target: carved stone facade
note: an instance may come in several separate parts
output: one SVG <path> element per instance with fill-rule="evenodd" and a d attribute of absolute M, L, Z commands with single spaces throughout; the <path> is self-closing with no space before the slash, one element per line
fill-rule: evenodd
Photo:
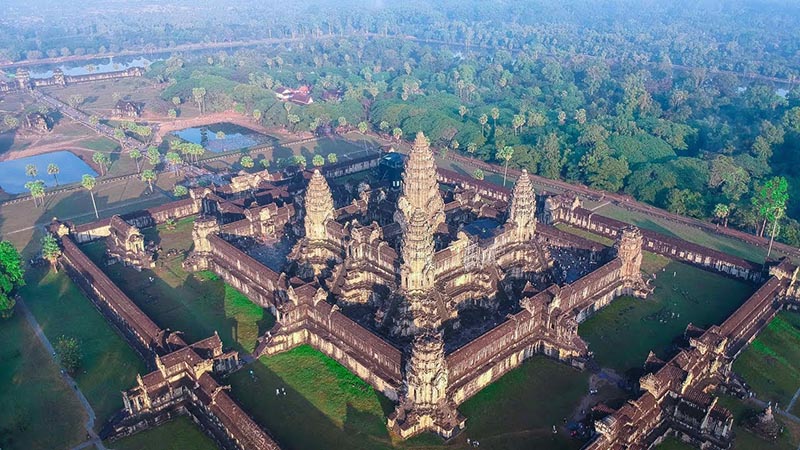
<path fill-rule="evenodd" d="M 138 270 L 154 267 L 155 264 L 153 251 L 146 249 L 146 245 L 144 237 L 137 227 L 129 224 L 119 216 L 115 214 L 110 221 L 110 235 L 107 241 L 107 252 L 110 260 L 120 262 L 125 265 L 130 266 Z"/>
<path fill-rule="evenodd" d="M 577 334 L 578 323 L 619 295 L 648 293 L 639 271 L 641 262 L 641 235 L 633 228 L 620 239 L 615 252 L 596 249 L 598 245 L 536 223 L 536 196 L 525 172 L 505 198 L 488 188 L 477 189 L 455 176 L 451 190 L 439 190 L 440 177 L 428 141 L 419 133 L 407 160 L 398 193 L 363 192 L 349 204 L 337 210 L 335 194 L 321 172 L 311 172 L 298 213 L 286 226 L 299 231 L 300 238 L 288 256 L 289 262 L 281 271 L 271 270 L 246 253 L 248 247 L 236 248 L 236 240 L 253 233 L 247 218 L 226 222 L 217 229 L 206 218 L 195 222 L 195 251 L 187 261 L 187 268 L 212 270 L 257 303 L 275 313 L 278 323 L 260 341 L 255 354 L 275 354 L 307 342 L 335 359 L 399 403 L 387 426 L 403 438 L 428 430 L 450 437 L 466 425 L 456 406 L 534 354 L 545 354 L 581 367 L 589 350 Z M 572 283 L 554 283 L 552 245 L 566 252 L 589 247 L 594 259 L 607 258 L 604 266 Z M 216 192 L 195 193 L 207 215 L 216 215 L 214 224 L 232 217 L 253 217 L 252 206 L 240 205 L 220 188 Z M 461 310 L 479 308 L 499 316 L 499 325 L 477 336 L 461 318 Z M 254 194 L 270 189 L 275 180 L 261 183 Z"/>

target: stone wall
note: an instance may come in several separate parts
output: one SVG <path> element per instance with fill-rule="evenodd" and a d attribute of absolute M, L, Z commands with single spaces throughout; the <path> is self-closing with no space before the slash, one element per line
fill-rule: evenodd
<path fill-rule="evenodd" d="M 582 320 L 609 303 L 614 298 L 625 293 L 623 280 L 620 275 L 621 260 L 615 259 L 571 285 L 561 287 L 553 286 L 550 290 L 541 292 L 526 302 L 528 306 L 505 322 L 447 356 L 451 395 L 458 405 L 506 373 L 519 366 L 526 359 L 536 354 L 542 354 L 564 361 L 575 363 L 585 349 L 585 345 L 577 335 L 571 335 L 566 328 L 570 320 Z"/>
<path fill-rule="evenodd" d="M 173 219 L 177 220 L 194 215 L 199 213 L 198 205 L 191 199 L 183 199 L 158 206 L 121 215 L 126 222 L 141 229 L 165 223 L 169 219 Z M 107 237 L 110 235 L 110 218 L 106 218 L 89 223 L 75 226 L 72 235 L 76 242 L 80 244 Z"/>
<path fill-rule="evenodd" d="M 152 320 L 140 310 L 130 298 L 126 295 L 82 252 L 69 236 L 63 236 L 62 241 L 62 264 L 69 275 L 99 310 L 120 330 L 131 346 L 141 354 L 146 361 L 150 362 L 156 350 L 160 347 L 159 337 L 162 331 Z"/>
<path fill-rule="evenodd" d="M 650 230 L 642 229 L 643 241 L 643 250 L 652 252 L 682 262 L 735 277 L 755 282 L 759 282 L 763 280 L 762 266 L 758 264 L 712 249 L 661 234 Z M 623 222 L 596 214 L 590 210 L 580 207 L 572 209 L 560 204 L 555 210 L 549 211 L 551 225 L 561 222 L 613 239 L 618 238 L 622 229 L 628 225 Z"/>

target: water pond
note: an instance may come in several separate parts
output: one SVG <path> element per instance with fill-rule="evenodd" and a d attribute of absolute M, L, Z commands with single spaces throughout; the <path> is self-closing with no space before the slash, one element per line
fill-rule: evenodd
<path fill-rule="evenodd" d="M 31 78 L 49 78 L 53 76 L 53 72 L 56 68 L 60 68 L 66 76 L 75 76 L 105 73 L 119 71 L 134 67 L 146 68 L 154 61 L 143 57 L 133 59 L 121 60 L 114 61 L 112 58 L 101 60 L 92 61 L 83 65 L 69 67 L 66 65 L 40 67 L 31 70 L 30 74 Z"/>
<path fill-rule="evenodd" d="M 220 123 L 207 126 L 189 128 L 173 132 L 171 134 L 189 142 L 202 145 L 206 150 L 217 153 L 241 149 L 265 143 L 274 143 L 278 141 L 273 137 L 265 135 L 244 127 L 229 123 Z"/>
<path fill-rule="evenodd" d="M 58 183 L 62 185 L 80 181 L 85 173 L 96 177 L 97 174 L 88 164 L 69 151 L 57 151 L 28 157 L 0 162 L 0 186 L 6 193 L 13 194 L 28 193 L 24 186 L 26 182 L 36 179 L 44 181 L 47 187 L 56 187 L 56 180 L 52 175 L 48 175 L 47 170 L 49 164 L 53 163 L 59 166 Z M 26 168 L 27 164 L 34 164 L 38 172 L 37 176 L 33 178 L 26 176 Z"/>

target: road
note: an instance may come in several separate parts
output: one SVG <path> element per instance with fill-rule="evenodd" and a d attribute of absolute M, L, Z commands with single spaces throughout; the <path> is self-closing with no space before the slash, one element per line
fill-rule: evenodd
<path fill-rule="evenodd" d="M 75 450 L 93 446 L 101 450 L 107 450 L 102 441 L 94 430 L 96 415 L 88 401 L 72 377 L 62 370 L 61 375 L 66 384 L 72 387 L 84 409 L 87 415 L 87 419 L 85 426 L 87 434 L 90 438 L 72 449 Z M 57 366 L 59 365 L 54 348 L 44 333 L 39 324 L 23 300 L 20 300 L 16 306 L 17 310 L 24 316 L 34 331 L 37 337 L 40 341 Z"/>

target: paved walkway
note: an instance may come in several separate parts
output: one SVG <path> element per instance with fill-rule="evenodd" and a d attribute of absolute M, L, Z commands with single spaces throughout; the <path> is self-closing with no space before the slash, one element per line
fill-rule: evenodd
<path fill-rule="evenodd" d="M 90 404 L 72 377 L 67 373 L 62 371 L 61 375 L 63 379 L 68 385 L 72 387 L 87 414 L 87 420 L 85 424 L 85 428 L 90 439 L 73 448 L 75 450 L 95 446 L 100 450 L 107 450 L 97 434 L 94 430 L 96 416 Z M 55 350 L 23 300 L 20 300 L 16 306 L 17 310 L 24 316 L 33 329 L 36 335 L 51 357 L 58 365 Z"/>

